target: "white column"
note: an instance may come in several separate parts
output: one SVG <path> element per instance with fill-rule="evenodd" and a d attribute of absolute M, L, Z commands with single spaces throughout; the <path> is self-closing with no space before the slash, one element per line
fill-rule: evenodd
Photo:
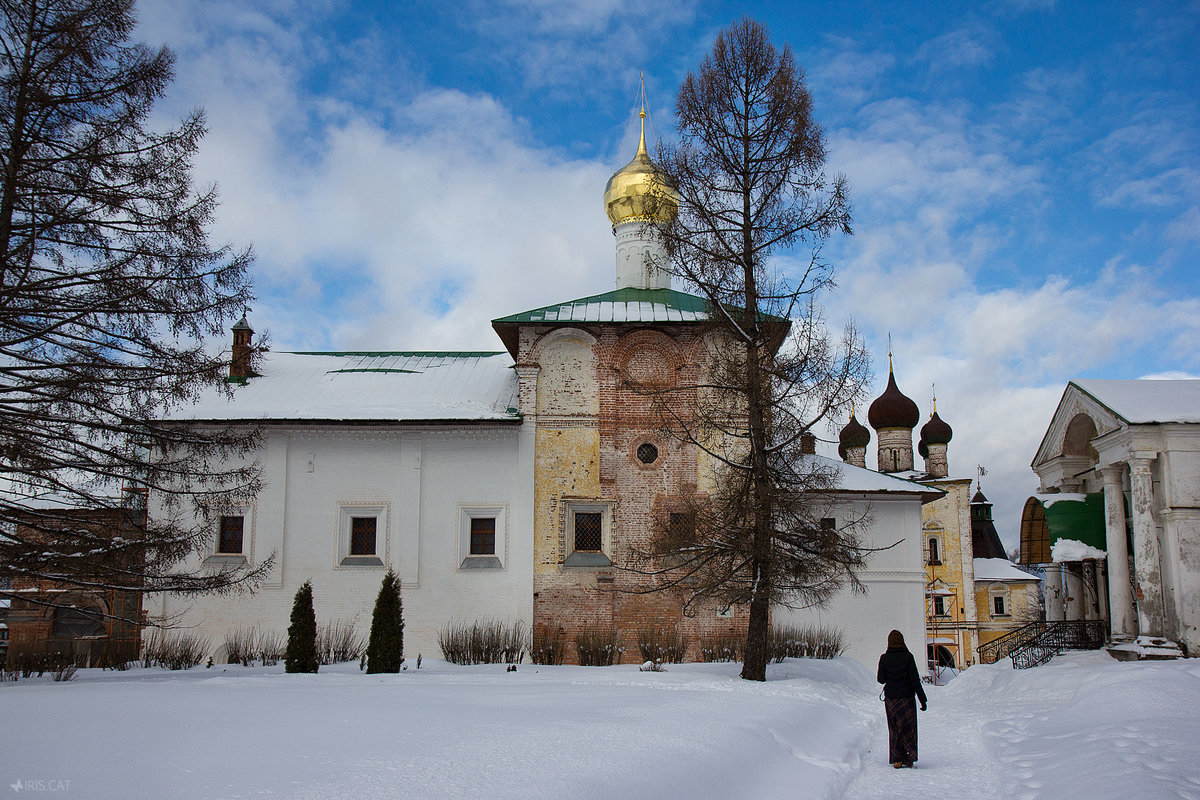
<path fill-rule="evenodd" d="M 1130 589 L 1128 550 L 1126 531 L 1123 486 L 1124 465 L 1119 464 L 1103 468 L 1107 555 L 1109 612 L 1111 621 L 1111 635 L 1114 639 L 1132 637 L 1136 632 L 1136 619 L 1134 614 Z"/>
<path fill-rule="evenodd" d="M 1152 457 L 1140 456 L 1131 459 L 1131 488 L 1133 512 L 1135 564 L 1137 580 L 1137 604 L 1139 635 L 1163 637 L 1163 599 L 1159 542 L 1152 508 L 1153 496 L 1153 484 L 1151 470 Z"/>
<path fill-rule="evenodd" d="M 1106 570 L 1106 564 L 1104 560 L 1096 560 L 1096 579 L 1099 608 L 1099 619 L 1104 620 L 1109 619 L 1109 611 L 1108 602 L 1109 598 L 1108 581 Z"/>
<path fill-rule="evenodd" d="M 1081 611 L 1081 618 L 1085 620 L 1099 619 L 1098 587 L 1096 577 L 1095 559 L 1085 559 L 1082 563 L 1082 571 L 1080 599 Z"/>
<path fill-rule="evenodd" d="M 1044 577 L 1045 581 L 1045 600 L 1047 621 L 1059 621 L 1064 619 L 1064 613 L 1062 587 L 1062 565 L 1058 563 L 1052 563 L 1047 565 Z"/>
<path fill-rule="evenodd" d="M 1065 604 L 1065 620 L 1083 620 L 1084 592 L 1082 578 L 1079 572 L 1070 568 L 1070 564 L 1064 562 L 1062 566 L 1063 572 L 1063 589 Z M 1069 562 L 1077 564 L 1080 562 Z"/>

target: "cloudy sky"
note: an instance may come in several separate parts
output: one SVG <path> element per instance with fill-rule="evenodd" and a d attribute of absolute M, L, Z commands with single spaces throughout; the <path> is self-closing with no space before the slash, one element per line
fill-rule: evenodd
<path fill-rule="evenodd" d="M 1200 2 L 1073 3 L 1035 0 L 932 4 L 866 0 L 726 3 L 685 0 L 407 0 L 140 0 L 141 39 L 177 51 L 177 80 L 157 112 L 166 126 L 193 106 L 206 108 L 210 130 L 196 163 L 199 178 L 219 184 L 222 202 L 215 238 L 255 246 L 257 296 L 249 319 L 279 349 L 502 349 L 488 322 L 493 318 L 614 287 L 613 240 L 600 200 L 606 179 L 634 152 L 638 74 L 644 72 L 655 137 L 672 137 L 674 90 L 710 49 L 715 32 L 746 12 L 766 24 L 776 44 L 789 44 L 804 67 L 829 144 L 829 169 L 849 176 L 856 233 L 827 246 L 841 287 L 824 301 L 832 323 L 852 315 L 873 345 L 877 395 L 886 381 L 889 332 L 900 386 L 927 413 L 935 383 L 939 413 L 956 431 L 949 452 L 951 473 L 971 477 L 981 464 L 1003 539 L 1015 545 L 1021 504 L 1037 483 L 1028 466 L 1067 380 L 1075 378 L 1197 377 L 1200 369 Z"/>

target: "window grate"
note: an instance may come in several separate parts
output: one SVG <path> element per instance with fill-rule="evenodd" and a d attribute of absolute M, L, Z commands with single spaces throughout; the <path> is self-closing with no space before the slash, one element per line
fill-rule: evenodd
<path fill-rule="evenodd" d="M 598 512 L 576 512 L 574 516 L 575 540 L 575 550 L 597 552 L 602 549 L 602 514 Z"/>
<path fill-rule="evenodd" d="M 636 453 L 638 459 L 641 463 L 649 465 L 653 463 L 657 460 L 659 453 L 658 448 L 653 444 L 649 442 L 645 442 L 638 446 Z"/>
<path fill-rule="evenodd" d="M 373 517 L 351 517 L 350 550 L 349 554 L 353 556 L 360 555 L 376 555 L 376 531 L 377 519 Z"/>
<path fill-rule="evenodd" d="M 494 517 L 472 517 L 471 521 L 470 534 L 470 555 L 495 555 L 495 537 L 496 521 Z"/>

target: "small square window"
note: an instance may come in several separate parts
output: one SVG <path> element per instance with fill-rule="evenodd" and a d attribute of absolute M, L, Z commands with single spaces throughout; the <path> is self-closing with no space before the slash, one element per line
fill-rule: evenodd
<path fill-rule="evenodd" d="M 368 506 L 356 504 L 340 505 L 339 510 L 337 553 L 339 566 L 350 567 L 383 567 L 388 553 L 388 506 L 384 504 Z"/>
<path fill-rule="evenodd" d="M 376 543 L 377 521 L 376 517 L 351 517 L 350 545 L 349 556 L 376 556 Z"/>
<path fill-rule="evenodd" d="M 503 569 L 506 556 L 507 506 L 503 504 L 486 505 L 472 504 L 459 504 L 457 514 L 459 569 L 472 570 L 494 570 Z"/>
<path fill-rule="evenodd" d="M 565 552 L 562 564 L 566 567 L 606 568 L 612 566 L 611 555 L 612 540 L 611 523 L 611 504 L 605 501 L 568 501 L 563 519 L 562 542 Z"/>
<path fill-rule="evenodd" d="M 216 555 L 243 555 L 244 537 L 244 516 L 221 516 Z"/>
<path fill-rule="evenodd" d="M 602 512 L 575 512 L 574 517 L 574 551 L 597 552 L 602 550 L 603 539 L 602 530 Z"/>
<path fill-rule="evenodd" d="M 484 555 L 491 556 L 496 554 L 496 519 L 492 517 L 472 517 L 470 523 L 470 555 Z"/>

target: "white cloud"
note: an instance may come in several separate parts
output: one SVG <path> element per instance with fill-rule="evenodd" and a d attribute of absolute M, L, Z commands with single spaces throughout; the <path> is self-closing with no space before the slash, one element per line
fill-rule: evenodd
<path fill-rule="evenodd" d="M 934 75 L 966 68 L 979 66 L 988 63 L 994 55 L 994 32 L 980 25 L 972 24 L 946 33 L 924 42 L 914 54 L 915 60 L 926 63 Z"/>

